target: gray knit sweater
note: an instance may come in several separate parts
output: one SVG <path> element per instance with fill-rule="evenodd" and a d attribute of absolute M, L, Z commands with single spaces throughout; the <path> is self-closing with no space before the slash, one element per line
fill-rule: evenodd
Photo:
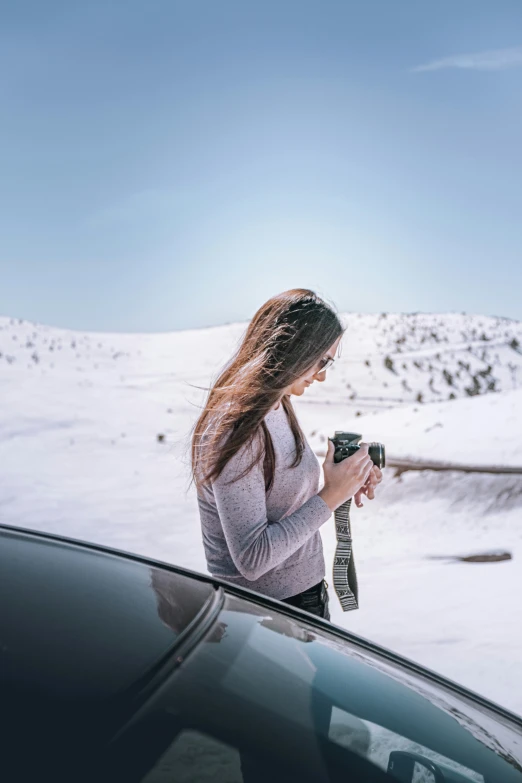
<path fill-rule="evenodd" d="M 284 409 L 281 405 L 268 413 L 265 420 L 273 441 L 276 460 L 276 467 L 273 488 L 266 494 L 262 460 L 243 478 L 225 487 L 225 483 L 233 477 L 240 475 L 251 461 L 253 452 L 245 446 L 228 462 L 218 479 L 198 492 L 198 499 L 204 546 L 209 572 L 214 576 L 269 596 L 281 599 L 295 595 L 319 582 L 326 574 L 319 528 L 332 516 L 329 507 L 318 494 L 321 469 L 318 461 L 307 441 L 300 465 L 294 468 L 289 467 L 295 458 L 295 441 Z"/>

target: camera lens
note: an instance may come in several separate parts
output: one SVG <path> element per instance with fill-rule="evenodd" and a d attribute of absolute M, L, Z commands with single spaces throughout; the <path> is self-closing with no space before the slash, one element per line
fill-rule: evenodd
<path fill-rule="evenodd" d="M 369 443 L 369 455 L 372 461 L 375 465 L 381 469 L 385 467 L 385 448 L 383 444 L 377 442 Z"/>

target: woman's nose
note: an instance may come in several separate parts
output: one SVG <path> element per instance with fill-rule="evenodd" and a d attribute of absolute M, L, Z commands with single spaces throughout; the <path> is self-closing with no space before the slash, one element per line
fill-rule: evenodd
<path fill-rule="evenodd" d="M 326 377 L 326 370 L 324 370 L 318 373 L 314 376 L 317 381 L 321 382 L 325 381 Z"/>

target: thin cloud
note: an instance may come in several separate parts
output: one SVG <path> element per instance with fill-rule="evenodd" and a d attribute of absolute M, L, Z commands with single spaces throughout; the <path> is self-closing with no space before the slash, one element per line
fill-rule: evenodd
<path fill-rule="evenodd" d="M 498 50 L 493 50 L 471 54 L 457 55 L 434 61 L 416 67 L 411 70 L 418 72 L 434 71 L 452 68 L 487 71 L 503 70 L 522 66 L 522 47 Z"/>

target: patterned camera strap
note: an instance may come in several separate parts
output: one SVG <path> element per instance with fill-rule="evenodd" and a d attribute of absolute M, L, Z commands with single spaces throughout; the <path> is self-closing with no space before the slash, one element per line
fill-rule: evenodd
<path fill-rule="evenodd" d="M 333 585 L 340 602 L 343 611 L 358 609 L 358 588 L 352 548 L 352 539 L 349 513 L 352 501 L 350 499 L 340 506 L 334 513 L 337 543 L 334 559 L 333 572 Z"/>

